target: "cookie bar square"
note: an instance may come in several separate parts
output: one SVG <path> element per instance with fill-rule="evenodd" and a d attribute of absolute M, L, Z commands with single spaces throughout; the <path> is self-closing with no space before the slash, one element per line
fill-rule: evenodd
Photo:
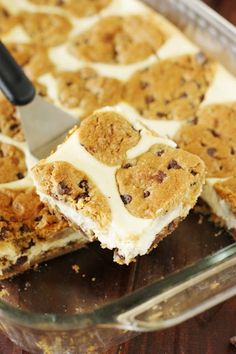
<path fill-rule="evenodd" d="M 130 116 L 123 115 L 112 109 L 107 108 L 96 112 L 83 120 L 79 128 L 74 129 L 63 144 L 59 146 L 53 154 L 33 167 L 32 171 L 34 182 L 41 200 L 62 214 L 73 225 L 80 228 L 90 241 L 100 240 L 102 247 L 114 250 L 114 260 L 121 264 L 128 264 L 139 255 L 144 255 L 156 246 L 161 240 L 175 229 L 181 220 L 185 218 L 195 203 L 202 190 L 205 172 L 204 164 L 197 156 L 176 148 L 176 144 L 172 141 L 148 130 L 136 120 Z"/>
<path fill-rule="evenodd" d="M 41 202 L 33 187 L 25 189 L 0 189 L 0 279 L 4 279 L 24 271 L 41 262 L 78 249 L 85 245 L 87 241 L 82 232 L 71 230 L 66 220 L 52 212 Z"/>

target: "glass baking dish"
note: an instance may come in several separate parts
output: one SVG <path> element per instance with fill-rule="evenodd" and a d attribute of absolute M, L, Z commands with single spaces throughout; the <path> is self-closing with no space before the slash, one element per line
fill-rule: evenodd
<path fill-rule="evenodd" d="M 0 283 L 0 325 L 3 332 L 13 341 L 31 353 L 70 354 L 100 353 L 111 346 L 125 341 L 141 332 L 158 330 L 176 325 L 229 298 L 236 295 L 236 245 L 229 234 L 210 223 L 207 219 L 192 213 L 171 236 L 166 239 L 149 255 L 142 257 L 134 264 L 122 267 L 112 262 L 111 252 L 102 249 L 95 243 L 86 248 L 43 264 L 36 269 Z M 224 64 L 231 72 L 236 73 L 236 29 L 199 0 L 150 0 L 145 2 L 164 15 L 179 27 L 197 44 Z"/>

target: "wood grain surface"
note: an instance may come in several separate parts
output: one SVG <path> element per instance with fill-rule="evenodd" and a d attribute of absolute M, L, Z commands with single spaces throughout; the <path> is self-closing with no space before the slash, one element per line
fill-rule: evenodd
<path fill-rule="evenodd" d="M 113 348 L 104 354 L 231 354 L 236 353 L 236 349 L 229 342 L 230 337 L 236 334 L 236 297 L 224 303 L 219 305 L 199 316 L 180 325 L 165 331 L 145 334 L 143 334 L 118 347 Z M 205 0 L 206 3 L 212 7 L 222 15 L 236 25 L 236 0 Z M 0 333 L 0 354 L 29 354 L 14 345 L 10 340 Z"/>

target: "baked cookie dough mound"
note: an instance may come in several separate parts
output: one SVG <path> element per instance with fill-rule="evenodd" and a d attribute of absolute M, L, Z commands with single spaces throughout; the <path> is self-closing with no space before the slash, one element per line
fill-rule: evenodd
<path fill-rule="evenodd" d="M 24 178 L 27 172 L 24 153 L 18 148 L 12 145 L 0 142 L 0 183 L 5 183 L 17 180 Z"/>
<path fill-rule="evenodd" d="M 112 0 L 78 0 L 69 0 L 65 2 L 65 9 L 69 10 L 74 16 L 81 17 L 90 16 L 98 13 L 110 4 Z"/>
<path fill-rule="evenodd" d="M 25 190 L 0 190 L 0 279 L 6 278 L 23 271 L 40 262 L 81 247 L 84 243 L 84 239 L 78 235 L 73 237 L 68 234 L 69 229 L 66 221 L 62 218 L 52 213 L 39 199 L 33 188 Z"/>
<path fill-rule="evenodd" d="M 220 139 L 226 139 L 231 141 L 235 141 L 236 133 L 236 103 L 226 103 L 222 104 L 212 104 L 207 106 L 203 108 L 198 111 L 196 119 L 196 123 L 204 125 L 208 127 L 212 134 Z"/>
<path fill-rule="evenodd" d="M 123 86 L 119 80 L 98 75 L 93 69 L 88 68 L 84 68 L 79 71 L 73 72 L 63 72 L 56 75 L 58 92 L 58 98 L 62 105 L 68 108 L 76 108 L 80 107 L 83 111 L 83 116 L 86 116 L 90 114 L 95 110 L 104 106 L 111 106 L 118 103 L 122 100 Z"/>
<path fill-rule="evenodd" d="M 86 218 L 87 217 L 95 221 L 99 227 L 104 227 L 110 222 L 110 211 L 109 206 L 105 198 L 87 175 L 81 171 L 75 168 L 69 163 L 61 161 L 57 161 L 52 163 L 42 163 L 33 168 L 35 181 L 41 186 L 41 192 L 52 197 L 61 202 L 69 203 L 73 208 Z"/>
<path fill-rule="evenodd" d="M 79 131 L 79 137 L 81 143 L 89 153 L 108 166 L 115 166 L 121 164 L 126 158 L 126 152 L 137 144 L 140 138 L 140 134 L 133 128 L 131 124 L 120 115 L 113 112 L 99 112 L 94 114 L 82 121 Z"/>
<path fill-rule="evenodd" d="M 18 21 L 17 17 L 10 13 L 8 9 L 0 4 L 0 34 L 1 36 L 5 34 L 11 30 L 17 23 Z"/>
<path fill-rule="evenodd" d="M 72 28 L 72 25 L 66 17 L 57 14 L 47 13 L 41 13 L 43 12 L 35 13 L 23 12 L 20 16 L 21 23 L 24 29 L 27 33 L 33 42 L 33 43 L 42 44 L 48 47 L 58 45 L 66 41 L 68 37 L 68 35 Z"/>
<path fill-rule="evenodd" d="M 236 221 L 236 177 L 232 177 L 228 179 L 225 179 L 227 180 L 220 182 L 216 182 L 218 183 L 214 184 L 214 188 L 219 197 L 227 203 L 230 208 L 231 212 L 233 213 L 235 218 L 235 223 Z M 236 228 L 235 226 L 235 230 L 236 232 Z M 236 238 L 236 234 L 235 232 L 235 236 Z"/>
<path fill-rule="evenodd" d="M 178 57 L 172 59 L 162 60 L 157 62 L 148 68 L 134 74 L 127 83 L 124 97 L 126 101 L 136 108 L 140 114 L 149 119 L 180 120 L 194 118 L 200 103 L 204 100 L 205 94 L 212 80 L 214 72 L 214 64 L 202 54 L 199 53 L 194 56 L 187 55 Z"/>
<path fill-rule="evenodd" d="M 1 133 L 21 142 L 24 141 L 24 136 L 22 126 L 17 112 L 15 107 L 4 97 L 2 93 L 0 93 L 0 133 Z"/>
<path fill-rule="evenodd" d="M 101 62 L 111 64 L 129 64 L 144 60 L 156 52 L 165 41 L 165 36 L 155 23 L 149 17 L 135 16 L 112 16 L 101 19 L 91 29 L 75 37 L 69 47 L 71 53 L 80 59 L 92 62 Z"/>
<path fill-rule="evenodd" d="M 162 145 L 155 145 L 147 152 L 135 159 L 126 161 L 116 174 L 116 178 L 122 201 L 131 214 L 137 217 L 144 218 L 154 218 L 158 216 L 164 215 L 176 207 L 181 203 L 184 205 L 189 203 L 194 205 L 196 201 L 196 197 L 199 193 L 204 179 L 204 166 L 202 161 L 196 156 L 188 153 L 182 150 L 176 149 Z"/>
<path fill-rule="evenodd" d="M 177 134 L 175 139 L 181 148 L 197 155 L 203 160 L 206 166 L 207 170 L 207 177 L 228 177 L 234 175 L 236 172 L 236 142 L 224 138 L 219 135 L 216 130 L 213 130 L 204 125 L 201 124 L 197 125 L 187 125 L 181 128 Z"/>
<path fill-rule="evenodd" d="M 40 76 L 48 72 L 53 72 L 54 66 L 50 60 L 48 54 L 48 50 L 42 46 L 38 46 L 34 44 L 30 43 L 15 43 L 11 42 L 6 44 L 9 50 L 14 57 L 18 64 L 22 66 L 27 74 L 32 80 L 36 79 Z"/>

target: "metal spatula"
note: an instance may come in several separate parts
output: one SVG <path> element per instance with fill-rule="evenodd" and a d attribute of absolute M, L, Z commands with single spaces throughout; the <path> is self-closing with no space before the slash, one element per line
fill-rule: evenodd
<path fill-rule="evenodd" d="M 0 88 L 6 97 L 10 102 L 18 107 L 26 139 L 31 153 L 38 159 L 48 156 L 53 149 L 60 143 L 62 142 L 68 132 L 75 124 L 75 119 L 64 111 L 49 103 L 36 94 L 35 88 L 31 82 L 3 44 L 0 41 Z"/>

